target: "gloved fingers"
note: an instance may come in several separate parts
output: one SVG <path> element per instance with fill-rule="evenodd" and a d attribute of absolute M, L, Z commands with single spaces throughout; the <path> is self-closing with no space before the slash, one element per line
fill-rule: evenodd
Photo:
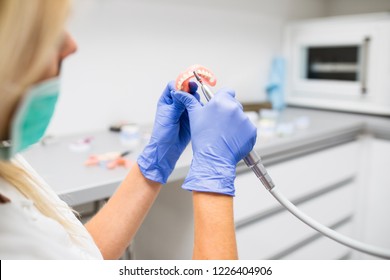
<path fill-rule="evenodd" d="M 243 107 L 241 103 L 235 98 L 235 94 L 236 95 L 234 90 L 229 88 L 221 88 L 221 89 L 217 91 L 216 96 L 218 98 L 226 98 L 231 101 L 234 102 L 243 112 Z"/>
<path fill-rule="evenodd" d="M 189 93 L 191 94 L 195 94 L 198 88 L 198 84 L 196 82 L 190 81 L 188 85 L 189 85 Z"/>
<path fill-rule="evenodd" d="M 200 97 L 199 93 L 197 93 L 198 88 L 198 84 L 196 82 L 192 81 L 191 81 L 188 83 L 189 87 L 189 93 L 192 94 L 200 103 Z"/>
<path fill-rule="evenodd" d="M 178 91 L 177 91 L 173 93 L 173 99 L 179 103 L 180 104 L 184 105 L 188 112 L 190 112 L 198 109 L 202 107 L 202 105 L 199 100 L 200 98 L 199 94 L 196 96 L 193 95 L 186 92 Z"/>
<path fill-rule="evenodd" d="M 217 95 L 222 94 L 228 94 L 232 97 L 235 98 L 235 94 L 236 95 L 234 90 L 229 88 L 223 88 L 219 89 L 216 93 Z"/>
<path fill-rule="evenodd" d="M 175 90 L 175 81 L 170 81 L 167 85 L 162 94 L 159 100 L 159 103 L 167 104 L 169 105 L 173 103 L 172 94 Z"/>
<path fill-rule="evenodd" d="M 237 103 L 238 107 L 242 110 L 240 111 L 243 111 L 243 105 L 236 99 L 233 100 Z"/>
<path fill-rule="evenodd" d="M 175 81 L 170 81 L 167 85 L 162 94 L 159 101 L 165 104 L 167 104 L 169 105 L 173 103 L 173 99 L 172 94 L 176 91 L 175 86 Z M 189 84 L 190 94 L 192 94 L 200 103 L 200 96 L 197 92 L 198 86 L 196 82 L 190 81 Z"/>
<path fill-rule="evenodd" d="M 184 110 L 186 109 L 185 105 L 181 102 L 180 102 L 177 100 L 173 99 L 173 105 L 177 108 L 179 109 L 177 110 Z M 191 95 L 193 96 L 199 101 L 202 106 L 203 106 L 203 104 L 200 100 L 200 96 L 199 93 L 196 92 Z M 176 91 L 176 93 L 180 92 L 188 95 L 189 93 L 182 91 Z"/>
<path fill-rule="evenodd" d="M 203 105 L 201 101 L 200 100 L 201 97 L 200 97 L 199 93 L 196 92 L 192 95 Z"/>

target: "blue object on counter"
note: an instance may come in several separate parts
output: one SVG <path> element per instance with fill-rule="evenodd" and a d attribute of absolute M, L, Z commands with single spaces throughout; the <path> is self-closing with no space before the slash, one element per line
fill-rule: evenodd
<path fill-rule="evenodd" d="M 269 81 L 266 87 L 267 97 L 272 104 L 273 109 L 277 110 L 281 110 L 285 108 L 284 90 L 285 84 L 285 68 L 286 66 L 285 59 L 281 57 L 275 57 L 272 61 L 272 63 L 269 77 Z"/>

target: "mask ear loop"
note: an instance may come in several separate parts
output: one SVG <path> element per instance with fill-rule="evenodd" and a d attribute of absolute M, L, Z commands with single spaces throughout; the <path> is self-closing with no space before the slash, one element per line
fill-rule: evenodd
<path fill-rule="evenodd" d="M 15 83 L 7 83 L 1 86 L 0 90 L 2 94 L 2 104 L 5 104 L 5 106 L 11 106 L 15 105 L 15 108 L 19 108 L 19 104 L 24 97 L 24 95 L 28 88 L 27 86 L 23 86 L 19 84 Z M 7 161 L 11 159 L 13 145 L 11 139 L 5 140 L 0 140 L 0 160 L 5 160 Z M 0 112 L 3 108 L 0 105 Z M 17 110 L 14 111 L 14 115 Z M 11 123 L 13 119 L 13 115 L 11 121 Z"/>
<path fill-rule="evenodd" d="M 4 140 L 0 141 L 0 160 L 9 160 L 9 159 L 11 152 L 11 146 L 12 148 L 11 141 L 9 140 Z"/>
<path fill-rule="evenodd" d="M 11 141 L 9 140 L 3 140 L 1 141 L 0 142 L 0 148 L 10 148 L 11 146 Z"/>

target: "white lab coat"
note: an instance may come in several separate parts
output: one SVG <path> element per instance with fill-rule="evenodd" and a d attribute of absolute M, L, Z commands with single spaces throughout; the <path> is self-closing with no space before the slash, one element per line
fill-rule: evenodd
<path fill-rule="evenodd" d="M 64 210 L 71 221 L 76 224 L 80 234 L 81 244 L 74 242 L 69 236 L 63 226 L 56 221 L 43 215 L 34 205 L 32 201 L 24 197 L 19 191 L 0 177 L 0 193 L 10 199 L 11 202 L 0 204 L 0 259 L 59 259 L 63 260 L 68 259 L 102 259 L 102 255 L 91 237 L 85 228 L 70 210 Z M 49 191 L 50 198 L 60 203 L 64 203 L 50 188 Z"/>

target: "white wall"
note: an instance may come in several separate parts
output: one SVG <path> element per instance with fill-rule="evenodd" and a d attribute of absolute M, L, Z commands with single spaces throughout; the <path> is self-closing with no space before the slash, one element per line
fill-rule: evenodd
<path fill-rule="evenodd" d="M 355 14 L 363 13 L 386 12 L 390 12 L 390 0 L 328 0 L 326 14 L 330 16 L 340 15 Z"/>
<path fill-rule="evenodd" d="M 76 0 L 69 24 L 69 29 L 79 44 L 79 51 L 64 63 L 62 93 L 56 113 L 49 129 L 49 133 L 58 135 L 106 129 L 111 122 L 126 120 L 142 123 L 149 123 L 153 121 L 157 99 L 168 81 L 176 78 L 179 73 L 192 64 L 199 63 L 213 70 L 219 80 L 217 86 L 229 86 L 235 89 L 239 100 L 244 101 L 256 101 L 265 99 L 264 88 L 266 84 L 271 58 L 279 53 L 281 46 L 282 29 L 285 22 L 292 19 L 322 16 L 325 10 L 323 0 L 276 0 L 272 1 L 260 0 L 196 0 Z"/>

